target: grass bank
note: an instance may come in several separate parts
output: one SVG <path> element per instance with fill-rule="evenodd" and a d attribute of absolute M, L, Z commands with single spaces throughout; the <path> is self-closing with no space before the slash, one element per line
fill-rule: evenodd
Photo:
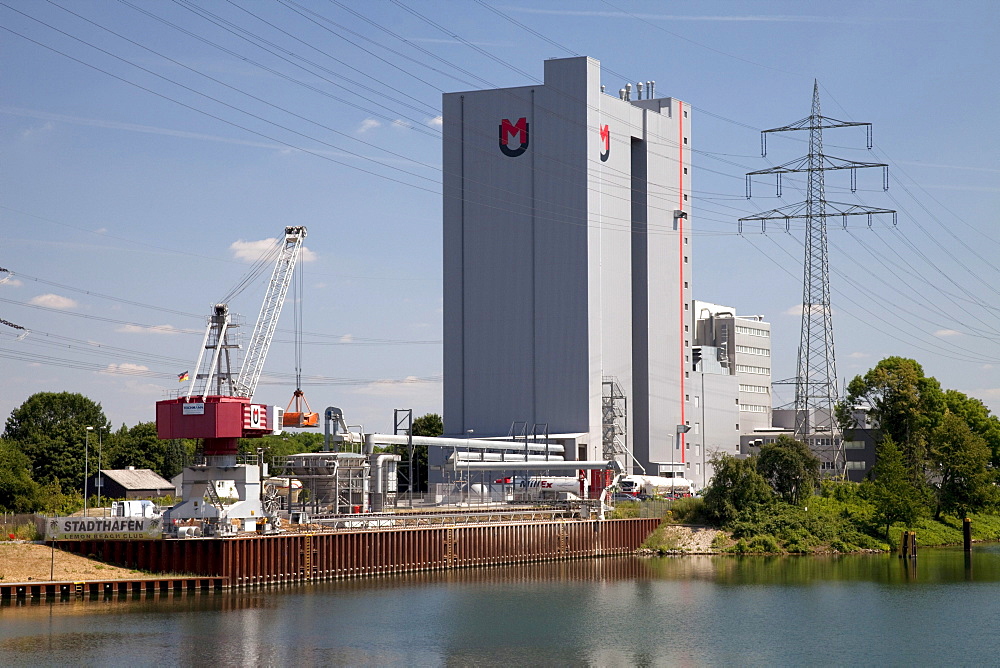
<path fill-rule="evenodd" d="M 926 517 L 909 526 L 898 524 L 891 526 L 887 540 L 882 527 L 874 519 L 873 509 L 864 500 L 852 495 L 827 494 L 813 497 L 801 506 L 779 503 L 741 510 L 734 519 L 720 526 L 707 517 L 702 499 L 685 499 L 677 501 L 665 515 L 662 523 L 643 545 L 643 549 L 657 554 L 700 553 L 708 552 L 724 554 L 818 554 L 887 551 L 898 550 L 902 531 L 916 530 L 918 543 L 922 546 L 960 545 L 963 540 L 962 518 L 945 516 L 939 521 Z M 971 514 L 973 541 L 1000 541 L 1000 514 L 992 513 Z M 681 525 L 716 529 L 708 550 L 690 548 L 691 539 L 671 528 Z"/>

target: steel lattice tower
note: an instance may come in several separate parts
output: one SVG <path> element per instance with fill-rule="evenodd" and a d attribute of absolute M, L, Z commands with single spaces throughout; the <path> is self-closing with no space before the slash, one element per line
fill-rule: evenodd
<path fill-rule="evenodd" d="M 766 133 L 805 130 L 810 132 L 808 155 L 780 166 L 747 174 L 747 197 L 751 196 L 751 176 L 775 173 L 777 180 L 777 195 L 781 197 L 781 174 L 805 172 L 808 178 L 805 202 L 740 219 L 740 232 L 744 221 L 759 220 L 765 233 L 767 220 L 784 220 L 788 232 L 791 219 L 802 219 L 805 225 L 802 314 L 795 384 L 795 437 L 807 443 L 820 458 L 825 474 L 843 475 L 847 472 L 842 440 L 834 409 L 839 397 L 834 349 L 827 233 L 827 218 L 842 215 L 845 228 L 848 215 L 868 215 L 870 227 L 872 214 L 892 214 L 895 222 L 895 212 L 856 204 L 828 202 L 825 195 L 824 173 L 829 170 L 848 169 L 851 173 L 851 191 L 856 191 L 856 169 L 880 166 L 883 170 L 883 188 L 888 188 L 887 164 L 849 161 L 825 155 L 823 149 L 823 129 L 863 125 L 867 132 L 867 149 L 872 147 L 870 123 L 847 122 L 821 116 L 818 82 L 814 82 L 810 116 L 790 125 L 762 131 L 762 155 L 766 155 Z"/>
<path fill-rule="evenodd" d="M 810 119 L 806 206 L 806 227 L 804 245 L 803 293 L 800 341 L 798 355 L 795 394 L 795 436 L 802 439 L 822 425 L 833 430 L 833 409 L 838 397 L 830 296 L 828 244 L 827 240 L 824 171 L 822 166 L 823 142 L 818 84 L 814 83 L 813 98 Z"/>

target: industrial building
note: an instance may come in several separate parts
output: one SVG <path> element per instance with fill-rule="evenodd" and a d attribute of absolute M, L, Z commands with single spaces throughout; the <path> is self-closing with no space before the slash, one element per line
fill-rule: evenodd
<path fill-rule="evenodd" d="M 742 319 L 693 300 L 690 188 L 691 108 L 683 100 L 656 96 L 655 82 L 605 86 L 598 61 L 585 57 L 545 60 L 543 85 L 450 93 L 443 97 L 444 231 L 444 415 L 446 435 L 483 437 L 558 435 L 567 459 L 618 458 L 626 467 L 654 474 L 673 472 L 704 482 L 706 449 L 739 450 L 739 435 L 770 421 L 769 327 L 760 318 Z M 732 428 L 728 434 L 707 425 L 717 411 Z M 694 312 L 701 304 L 707 309 L 704 321 Z M 726 326 L 732 329 L 723 345 L 720 336 Z"/>
<path fill-rule="evenodd" d="M 658 463 L 669 462 L 678 428 L 687 420 L 691 349 L 690 314 L 691 245 L 688 230 L 691 129 L 690 107 L 679 99 L 655 97 L 653 81 L 605 94 L 599 61 L 586 57 L 545 60 L 543 85 L 444 94 L 443 103 L 444 241 L 444 421 L 448 435 L 506 436 L 514 423 L 524 423 L 530 433 L 578 434 L 577 451 L 566 458 L 595 459 L 616 454 L 627 466 L 637 463 L 655 472 Z M 605 392 L 616 385 L 627 400 L 627 427 L 617 440 L 606 430 Z"/>
<path fill-rule="evenodd" d="M 546 60 L 542 85 L 449 93 L 443 96 L 444 248 L 444 419 L 446 435 L 461 438 L 513 438 L 560 443 L 566 459 L 618 459 L 627 470 L 688 477 L 701 487 L 711 475 L 709 460 L 714 453 L 740 453 L 740 437 L 771 426 L 770 326 L 762 316 L 738 316 L 735 308 L 693 300 L 691 182 L 692 112 L 687 102 L 657 95 L 655 81 L 621 85 L 604 83 L 599 62 L 587 56 Z"/>

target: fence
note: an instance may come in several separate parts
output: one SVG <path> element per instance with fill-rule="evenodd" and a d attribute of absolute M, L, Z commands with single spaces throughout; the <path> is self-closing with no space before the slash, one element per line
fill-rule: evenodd
<path fill-rule="evenodd" d="M 30 513 L 5 513 L 0 513 L 0 539 L 7 540 L 13 536 L 17 539 L 26 540 L 31 540 L 44 533 L 45 520 L 43 516 Z"/>

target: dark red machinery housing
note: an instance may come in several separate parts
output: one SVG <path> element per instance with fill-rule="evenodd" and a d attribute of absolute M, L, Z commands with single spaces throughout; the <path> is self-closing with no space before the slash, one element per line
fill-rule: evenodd
<path fill-rule="evenodd" d="M 204 439 L 204 455 L 236 455 L 238 447 L 237 440 L 241 438 L 259 438 L 273 431 L 272 418 L 266 405 L 252 403 L 249 398 L 224 396 L 208 396 L 204 397 L 181 398 L 158 401 L 156 405 L 157 436 L 161 439 Z"/>

